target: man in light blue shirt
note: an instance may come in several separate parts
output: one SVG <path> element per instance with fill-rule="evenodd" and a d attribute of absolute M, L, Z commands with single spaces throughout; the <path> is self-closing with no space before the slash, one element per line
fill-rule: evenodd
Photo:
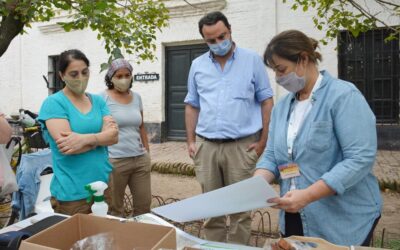
<path fill-rule="evenodd" d="M 260 57 L 253 51 L 237 47 L 232 41 L 231 28 L 227 18 L 220 12 L 213 12 L 204 16 L 199 22 L 199 29 L 200 33 L 211 50 L 195 59 L 192 63 L 188 79 L 188 92 L 184 102 L 186 103 L 185 118 L 189 156 L 193 158 L 196 170 L 196 176 L 202 187 L 202 192 L 208 192 L 234 183 L 250 177 L 255 169 L 255 164 L 265 147 L 267 139 L 270 114 L 273 105 L 272 92 L 265 67 Z M 205 237 L 209 240 L 247 244 L 250 238 L 251 224 L 250 212 L 230 215 L 230 232 L 226 235 L 226 216 L 208 219 L 204 226 Z"/>

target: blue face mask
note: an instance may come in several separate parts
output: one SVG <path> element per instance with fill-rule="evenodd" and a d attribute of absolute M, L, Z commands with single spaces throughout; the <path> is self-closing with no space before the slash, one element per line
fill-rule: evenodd
<path fill-rule="evenodd" d="M 208 45 L 210 49 L 215 55 L 220 56 L 224 56 L 229 52 L 232 47 L 232 41 L 229 39 L 225 39 L 225 40 L 219 43 L 215 44 L 208 44 Z"/>

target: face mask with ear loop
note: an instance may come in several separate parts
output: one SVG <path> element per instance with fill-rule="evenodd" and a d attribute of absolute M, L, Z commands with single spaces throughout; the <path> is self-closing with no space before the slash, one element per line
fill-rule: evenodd
<path fill-rule="evenodd" d="M 218 56 L 225 56 L 229 52 L 232 47 L 232 42 L 230 39 L 226 39 L 221 42 L 216 44 L 208 44 L 208 46 L 213 53 Z"/>
<path fill-rule="evenodd" d="M 64 78 L 63 80 L 68 88 L 73 92 L 78 95 L 84 94 L 87 87 L 89 78 L 87 77 L 83 77 L 79 79 L 68 79 Z"/>
<path fill-rule="evenodd" d="M 306 81 L 305 76 L 300 77 L 295 73 L 297 70 L 298 63 L 297 63 L 295 71 L 291 72 L 286 75 L 278 77 L 275 78 L 276 82 L 281 86 L 290 92 L 295 93 L 296 93 L 301 90 L 305 87 Z"/>
<path fill-rule="evenodd" d="M 111 80 L 111 81 L 113 84 L 115 89 L 120 92 L 125 92 L 130 88 L 132 80 L 132 77 L 126 78 L 118 79 L 114 77 Z"/>

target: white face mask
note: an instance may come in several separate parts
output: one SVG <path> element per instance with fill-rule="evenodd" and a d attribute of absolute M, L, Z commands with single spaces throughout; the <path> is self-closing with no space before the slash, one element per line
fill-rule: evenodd
<path fill-rule="evenodd" d="M 118 79 L 114 77 L 111 80 L 111 81 L 113 84 L 115 89 L 120 92 L 125 92 L 130 88 L 132 80 L 132 77 L 126 78 Z"/>
<path fill-rule="evenodd" d="M 296 93 L 304 88 L 305 86 L 306 81 L 304 76 L 302 77 L 298 76 L 295 72 L 290 72 L 290 73 L 284 76 L 278 77 L 276 77 L 276 82 L 284 88 L 289 91 L 293 93 Z"/>
<path fill-rule="evenodd" d="M 303 76 L 301 77 L 296 74 L 297 69 L 297 65 L 296 68 L 294 72 L 291 72 L 286 75 L 278 77 L 278 75 L 275 79 L 277 83 L 290 92 L 295 93 L 296 93 L 301 90 L 305 87 L 306 81 L 305 76 Z"/>

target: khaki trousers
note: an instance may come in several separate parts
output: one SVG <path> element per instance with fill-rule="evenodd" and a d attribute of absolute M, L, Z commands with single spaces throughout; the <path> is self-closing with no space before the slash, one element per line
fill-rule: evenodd
<path fill-rule="evenodd" d="M 113 170 L 110 176 L 108 195 L 110 196 L 111 201 L 109 201 L 110 206 L 109 210 L 109 214 L 121 217 L 124 216 L 131 216 L 124 214 L 124 197 L 126 188 L 128 185 L 132 195 L 133 201 L 133 216 L 135 216 L 150 212 L 151 200 L 151 182 L 150 178 L 151 164 L 149 153 L 144 153 L 146 154 L 134 157 L 118 158 L 111 158 L 110 161 L 113 166 Z"/>
<path fill-rule="evenodd" d="M 256 150 L 247 151 L 248 146 L 259 140 L 259 133 L 233 142 L 218 143 L 208 141 L 197 136 L 196 139 L 196 152 L 193 158 L 196 172 L 197 179 L 201 186 L 203 193 L 211 191 L 240 181 L 252 177 L 258 157 Z M 247 212 L 235 214 L 229 216 L 230 222 L 230 229 L 227 233 L 226 224 L 226 217 L 222 216 L 208 219 L 204 224 L 204 232 L 206 240 L 244 244 L 245 245 L 249 243 L 251 231 L 251 211 Z"/>
<path fill-rule="evenodd" d="M 59 201 L 57 200 L 53 197 L 51 197 L 50 202 L 53 209 L 55 213 L 59 213 L 69 215 L 73 215 L 79 213 L 86 214 L 90 214 L 91 212 L 91 206 L 93 202 L 88 203 L 85 199 L 73 201 Z"/>

